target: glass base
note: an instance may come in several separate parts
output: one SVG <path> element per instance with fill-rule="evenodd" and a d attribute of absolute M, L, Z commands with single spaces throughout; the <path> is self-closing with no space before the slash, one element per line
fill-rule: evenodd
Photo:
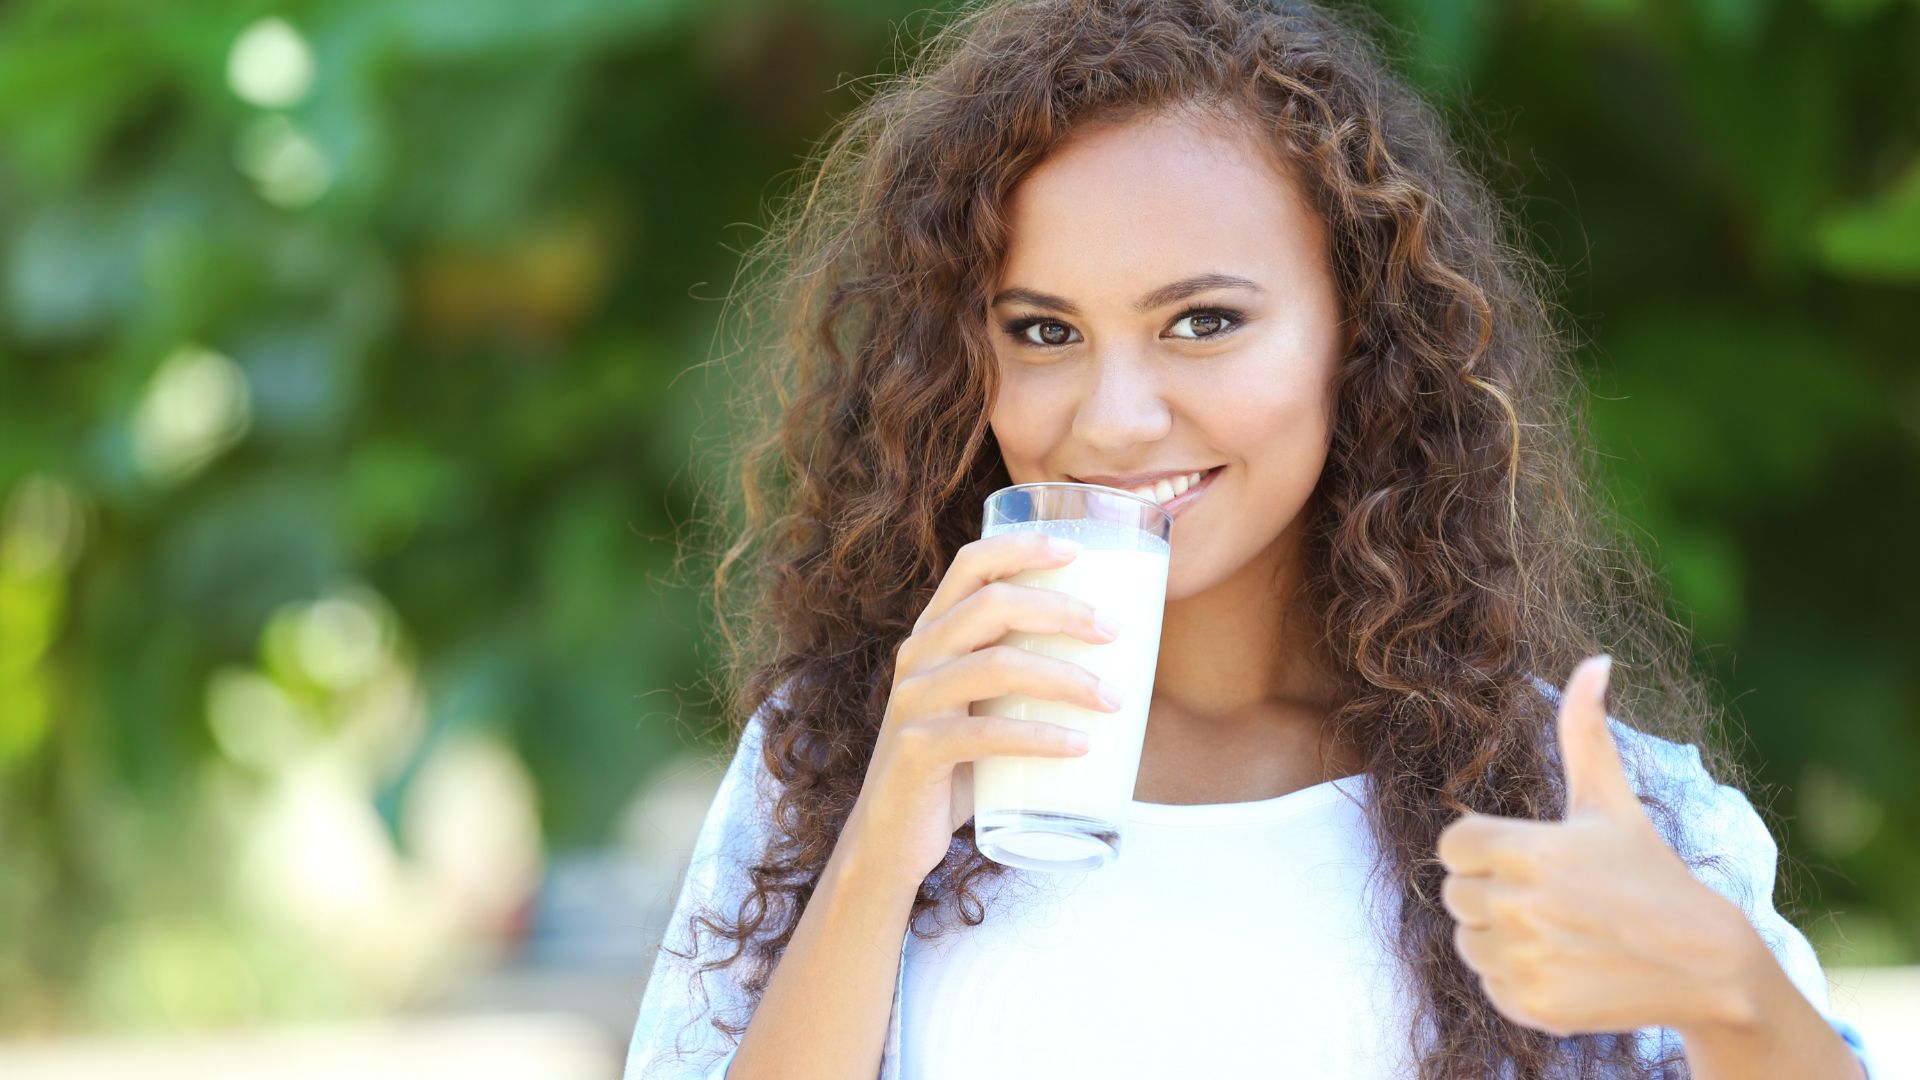
<path fill-rule="evenodd" d="M 979 851 L 998 862 L 1023 869 L 1039 871 L 1076 871 L 1096 869 L 1117 859 L 1120 835 L 1111 823 L 1080 815 L 1033 811 L 993 811 L 975 818 L 975 841 Z"/>

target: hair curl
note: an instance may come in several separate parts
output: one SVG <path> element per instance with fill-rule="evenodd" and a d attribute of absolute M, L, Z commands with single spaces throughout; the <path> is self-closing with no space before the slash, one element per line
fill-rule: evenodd
<path fill-rule="evenodd" d="M 1555 820 L 1565 807 L 1550 749 L 1554 711 L 1530 676 L 1558 683 L 1585 654 L 1612 652 L 1614 716 L 1642 730 L 1697 747 L 1713 775 L 1740 776 L 1732 756 L 1709 737 L 1719 715 L 1652 570 L 1601 497 L 1572 348 L 1546 299 L 1551 274 L 1522 244 L 1484 183 L 1460 163 L 1442 118 L 1393 72 L 1360 23 L 1309 4 L 1252 0 L 1007 0 L 966 7 L 832 129 L 746 260 L 729 299 L 747 366 L 732 375 L 747 428 L 727 495 L 745 524 L 722 523 L 712 594 L 727 647 L 725 693 L 734 731 L 765 706 L 764 764 L 781 785 L 768 847 L 749 871 L 753 891 L 734 912 L 698 912 L 692 920 L 735 946 L 702 970 L 750 961 L 743 984 L 757 1003 L 857 799 L 884 714 L 895 655 L 961 545 L 976 538 L 983 498 L 1011 482 L 987 424 L 998 376 L 983 311 L 1009 237 L 1007 199 L 1023 175 L 1080 126 L 1190 107 L 1237 123 L 1277 153 L 1330 227 L 1334 269 L 1353 336 L 1338 376 L 1330 453 L 1310 506 L 1304 603 L 1349 695 L 1325 720 L 1330 737 L 1360 750 L 1374 787 L 1367 813 L 1383 876 L 1400 898 L 1396 949 L 1414 992 L 1422 1080 L 1540 1077 L 1570 1064 L 1578 1076 L 1684 1075 L 1685 1060 L 1639 1061 L 1632 1040 L 1597 1034 L 1556 1039 L 1500 1016 L 1454 948 L 1435 850 L 1438 833 L 1462 812 Z M 976 851 L 969 822 L 914 901 L 912 932 L 929 939 L 919 916 L 951 902 L 970 926 L 987 917 L 975 889 L 1007 871 Z M 1642 799 L 1673 836 L 1673 811 L 1650 794 Z M 746 1019 L 711 1021 L 737 1038 Z"/>

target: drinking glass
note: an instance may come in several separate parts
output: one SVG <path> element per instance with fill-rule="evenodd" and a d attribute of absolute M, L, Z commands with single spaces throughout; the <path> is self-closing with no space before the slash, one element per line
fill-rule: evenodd
<path fill-rule="evenodd" d="M 1088 733 L 1090 749 L 1076 757 L 991 756 L 972 762 L 976 845 L 988 857 L 1014 867 L 1046 871 L 1094 870 L 1117 858 L 1140 764 L 1160 638 L 1170 557 L 1171 515 L 1153 500 L 1103 485 L 1061 482 L 1017 484 L 992 493 L 985 502 L 983 538 L 1014 530 L 1031 530 L 1080 542 L 1084 547 L 1064 566 L 1024 570 L 1007 579 L 1013 583 L 1065 592 L 1084 600 L 1120 626 L 1114 641 L 1096 644 L 1062 633 L 1009 632 L 999 642 L 1076 663 L 1120 688 L 1125 700 L 1119 711 L 1107 712 L 1015 692 L 971 704 L 971 714 L 1042 720 Z"/>

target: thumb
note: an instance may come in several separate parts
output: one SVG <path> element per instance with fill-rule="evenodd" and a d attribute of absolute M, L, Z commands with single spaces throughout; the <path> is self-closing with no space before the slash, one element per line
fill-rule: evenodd
<path fill-rule="evenodd" d="M 1575 670 L 1561 698 L 1557 723 L 1560 752 L 1567 785 L 1567 817 L 1586 812 L 1618 814 L 1629 810 L 1637 815 L 1642 813 L 1609 728 L 1605 707 L 1605 694 L 1612 658 L 1604 654 L 1584 660 Z"/>

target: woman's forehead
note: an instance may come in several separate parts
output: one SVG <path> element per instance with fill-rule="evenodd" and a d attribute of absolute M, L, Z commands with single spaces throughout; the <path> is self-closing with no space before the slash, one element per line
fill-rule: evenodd
<path fill-rule="evenodd" d="M 1294 183 L 1246 131 L 1181 116 L 1158 116 L 1103 126 L 1074 135 L 1034 168 L 1015 189 L 1008 206 L 1010 233 L 1001 285 L 1020 285 L 1062 291 L 1075 279 L 1103 293 L 1110 284 L 1131 303 L 1142 280 L 1154 285 L 1201 270 L 1281 278 L 1321 265 L 1325 231 Z"/>

